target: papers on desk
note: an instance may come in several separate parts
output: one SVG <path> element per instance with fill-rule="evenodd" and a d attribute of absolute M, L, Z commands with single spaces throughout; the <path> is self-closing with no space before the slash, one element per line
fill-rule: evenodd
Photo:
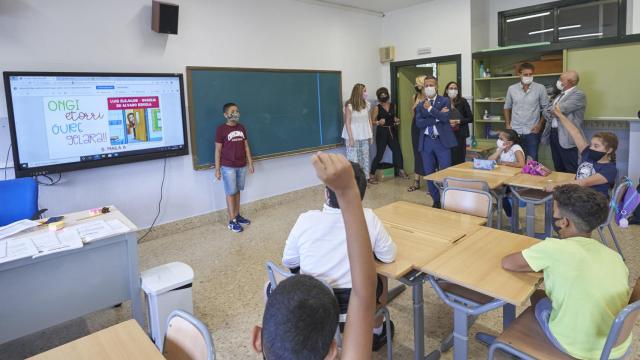
<path fill-rule="evenodd" d="M 0 240 L 0 248 L 4 248 L 0 252 L 0 263 L 12 261 L 20 259 L 27 257 L 31 257 L 38 253 L 38 251 L 33 243 L 30 238 L 24 236 L 24 238 Z"/>
<path fill-rule="evenodd" d="M 128 232 L 130 229 L 118 219 L 108 220 L 109 221 L 100 220 L 92 221 L 84 223 L 68 228 L 76 230 L 83 243 L 88 243 L 95 240 L 117 234 Z"/>
<path fill-rule="evenodd" d="M 128 227 L 118 219 L 108 220 L 109 221 L 100 220 L 87 222 L 73 226 L 54 232 L 45 231 L 36 233 L 31 236 L 24 236 L 17 238 L 11 238 L 0 240 L 0 264 L 7 262 L 29 257 L 35 258 L 55 253 L 76 249 L 83 247 L 83 243 L 87 243 L 94 240 L 131 231 Z M 31 227 L 28 223 L 16 225 L 11 231 L 21 228 L 24 230 Z M 23 230 L 18 230 L 15 233 Z"/>
<path fill-rule="evenodd" d="M 26 220 L 20 220 L 5 226 L 0 227 L 0 239 L 2 239 L 18 233 L 27 229 L 40 225 L 40 223 L 33 221 L 25 219 Z"/>

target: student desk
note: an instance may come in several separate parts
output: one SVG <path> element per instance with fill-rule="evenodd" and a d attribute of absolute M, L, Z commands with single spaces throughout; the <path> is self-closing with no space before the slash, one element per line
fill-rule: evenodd
<path fill-rule="evenodd" d="M 110 205 L 111 213 L 81 220 L 88 215 L 87 211 L 65 215 L 64 221 L 67 227 L 83 222 L 118 219 L 129 228 L 130 232 L 113 235 L 84 244 L 83 248 L 60 252 L 36 258 L 25 258 L 10 262 L 0 264 L 0 344 L 72 319 L 131 300 L 133 318 L 142 324 L 143 320 L 138 263 L 137 235 L 133 232 L 138 228 L 114 207 Z M 38 232 L 49 231 L 44 227 L 31 232 L 23 232 L 18 236 L 30 236 Z"/>
<path fill-rule="evenodd" d="M 552 209 L 552 194 L 544 192 L 545 187 L 549 184 L 559 184 L 568 182 L 575 179 L 575 174 L 571 173 L 553 172 L 547 176 L 535 176 L 527 174 L 519 174 L 507 180 L 506 184 L 510 186 L 512 193 L 513 210 L 511 227 L 516 231 L 519 229 L 519 206 L 517 206 L 521 198 L 526 204 L 526 232 L 527 236 L 535 236 L 535 205 L 545 203 L 545 228 L 543 237 L 547 237 L 551 235 Z"/>
<path fill-rule="evenodd" d="M 455 242 L 471 231 L 475 231 L 477 227 L 486 223 L 486 218 L 477 217 L 469 215 L 442 210 L 404 201 L 398 201 L 379 208 L 374 211 L 387 227 L 392 226 L 399 228 L 403 228 L 422 233 L 433 238 L 436 238 L 449 243 Z"/>
<path fill-rule="evenodd" d="M 30 358 L 30 360 L 70 360 L 97 359 L 110 360 L 133 359 L 158 360 L 165 359 L 140 326 L 135 320 L 128 320 L 53 349 Z"/>
<path fill-rule="evenodd" d="M 474 316 L 504 306 L 504 315 L 503 324 L 505 328 L 515 317 L 515 306 L 524 306 L 542 278 L 542 274 L 522 273 L 509 272 L 501 268 L 501 261 L 503 257 L 514 252 L 520 251 L 538 243 L 537 239 L 486 227 L 482 227 L 475 232 L 468 235 L 436 257 L 420 267 L 423 272 L 430 274 L 429 280 L 440 297 L 450 306 L 454 308 L 454 360 L 467 359 L 468 351 L 468 316 Z M 481 304 L 472 311 L 443 293 L 435 278 L 441 279 L 494 298 L 486 304 Z"/>
<path fill-rule="evenodd" d="M 517 173 L 521 171 L 521 169 L 498 165 L 492 170 L 487 170 L 473 169 L 473 165 L 470 161 L 438 171 L 424 177 L 424 179 L 442 183 L 445 178 L 449 177 L 461 179 L 482 181 L 486 182 L 490 190 L 497 200 L 497 228 L 501 228 L 502 224 L 502 200 L 506 190 L 503 186 L 507 180 L 511 178 Z"/>
<path fill-rule="evenodd" d="M 392 263 L 386 264 L 376 261 L 376 271 L 380 274 L 399 281 L 412 288 L 414 331 L 414 360 L 425 359 L 435 360 L 439 358 L 439 352 L 434 352 L 425 357 L 424 330 L 424 311 L 423 286 L 426 274 L 415 270 L 415 265 L 425 263 L 430 261 L 450 247 L 452 243 L 424 233 L 393 225 L 385 224 L 386 229 L 396 244 L 397 248 L 396 260 Z"/>

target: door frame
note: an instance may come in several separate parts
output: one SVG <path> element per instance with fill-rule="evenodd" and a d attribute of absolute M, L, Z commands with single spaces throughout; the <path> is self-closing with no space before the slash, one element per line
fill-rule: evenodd
<path fill-rule="evenodd" d="M 456 61 L 457 81 L 460 87 L 462 87 L 461 78 L 461 54 L 454 54 L 456 55 L 451 55 L 435 57 L 417 59 L 393 62 L 390 63 L 390 76 L 391 74 L 390 82 L 391 92 L 393 95 L 392 99 L 394 103 L 398 103 L 397 86 L 397 76 L 398 68 L 408 66 L 412 66 L 420 64 L 431 63 L 436 63 L 445 62 Z"/>

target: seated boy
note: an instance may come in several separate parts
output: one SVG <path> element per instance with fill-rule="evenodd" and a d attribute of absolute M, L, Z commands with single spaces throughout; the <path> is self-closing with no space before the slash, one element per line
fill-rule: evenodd
<path fill-rule="evenodd" d="M 333 339 L 338 323 L 339 312 L 337 302 L 331 291 L 319 280 L 307 275 L 297 275 L 289 278 L 279 283 L 268 299 L 265 309 L 262 328 L 256 326 L 253 333 L 253 348 L 267 360 L 278 359 L 283 360 L 294 359 L 338 359 L 337 345 Z M 376 274 L 367 227 L 351 164 L 341 155 L 319 153 L 313 157 L 313 164 L 320 179 L 334 191 L 342 206 L 341 216 L 346 234 L 347 249 L 352 281 L 352 287 L 342 349 L 342 359 L 370 359 L 372 342 L 371 329 L 374 323 L 375 299 Z"/>
<path fill-rule="evenodd" d="M 608 204 L 606 198 L 594 189 L 573 184 L 557 186 L 553 195 L 554 201 L 553 208 L 554 228 L 561 239 L 549 238 L 525 250 L 506 256 L 502 261 L 503 268 L 512 271 L 524 272 L 543 271 L 544 275 L 545 291 L 539 290 L 530 298 L 539 324 L 551 343 L 560 350 L 578 359 L 595 359 L 599 358 L 612 324 L 619 311 L 627 305 L 629 299 L 628 270 L 620 255 L 598 241 L 591 238 L 591 232 L 606 220 L 608 212 Z M 612 350 L 611 358 L 621 358 L 630 347 L 631 336 Z"/>
<path fill-rule="evenodd" d="M 282 263 L 294 272 L 299 266 L 301 274 L 310 275 L 326 283 L 332 287 L 337 298 L 341 314 L 346 313 L 352 284 L 347 249 L 347 244 L 344 224 L 339 203 L 335 193 L 328 186 L 325 190 L 325 203 L 322 211 L 316 210 L 309 211 L 300 215 L 288 238 L 284 249 Z M 396 252 L 396 246 L 383 226 L 379 219 L 371 209 L 365 208 L 364 213 L 373 252 L 376 258 L 383 262 L 389 263 L 395 260 Z M 377 327 L 373 329 L 373 350 L 377 352 L 386 342 L 386 331 L 381 317 L 377 322 Z M 359 190 L 360 199 L 364 198 L 367 182 L 364 172 L 357 163 L 351 163 Z M 376 297 L 382 304 L 386 302 L 383 280 L 378 278 Z M 391 333 L 393 337 L 393 324 Z"/>

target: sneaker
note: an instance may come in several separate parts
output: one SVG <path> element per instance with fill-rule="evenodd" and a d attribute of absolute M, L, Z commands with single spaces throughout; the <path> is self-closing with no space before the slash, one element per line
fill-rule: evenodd
<path fill-rule="evenodd" d="M 250 225 L 251 223 L 251 221 L 250 220 L 243 217 L 239 214 L 238 214 L 235 219 L 236 222 L 242 225 Z"/>
<path fill-rule="evenodd" d="M 228 229 L 229 229 L 234 232 L 238 233 L 243 231 L 243 228 L 238 222 L 234 220 L 235 221 L 230 221 L 228 224 Z"/>
<path fill-rule="evenodd" d="M 380 335 L 373 334 L 373 342 L 372 349 L 373 351 L 377 351 L 381 349 L 387 342 L 386 327 L 386 322 L 383 322 L 383 329 Z M 390 321 L 391 337 L 392 341 L 394 336 L 395 328 L 393 321 Z"/>

